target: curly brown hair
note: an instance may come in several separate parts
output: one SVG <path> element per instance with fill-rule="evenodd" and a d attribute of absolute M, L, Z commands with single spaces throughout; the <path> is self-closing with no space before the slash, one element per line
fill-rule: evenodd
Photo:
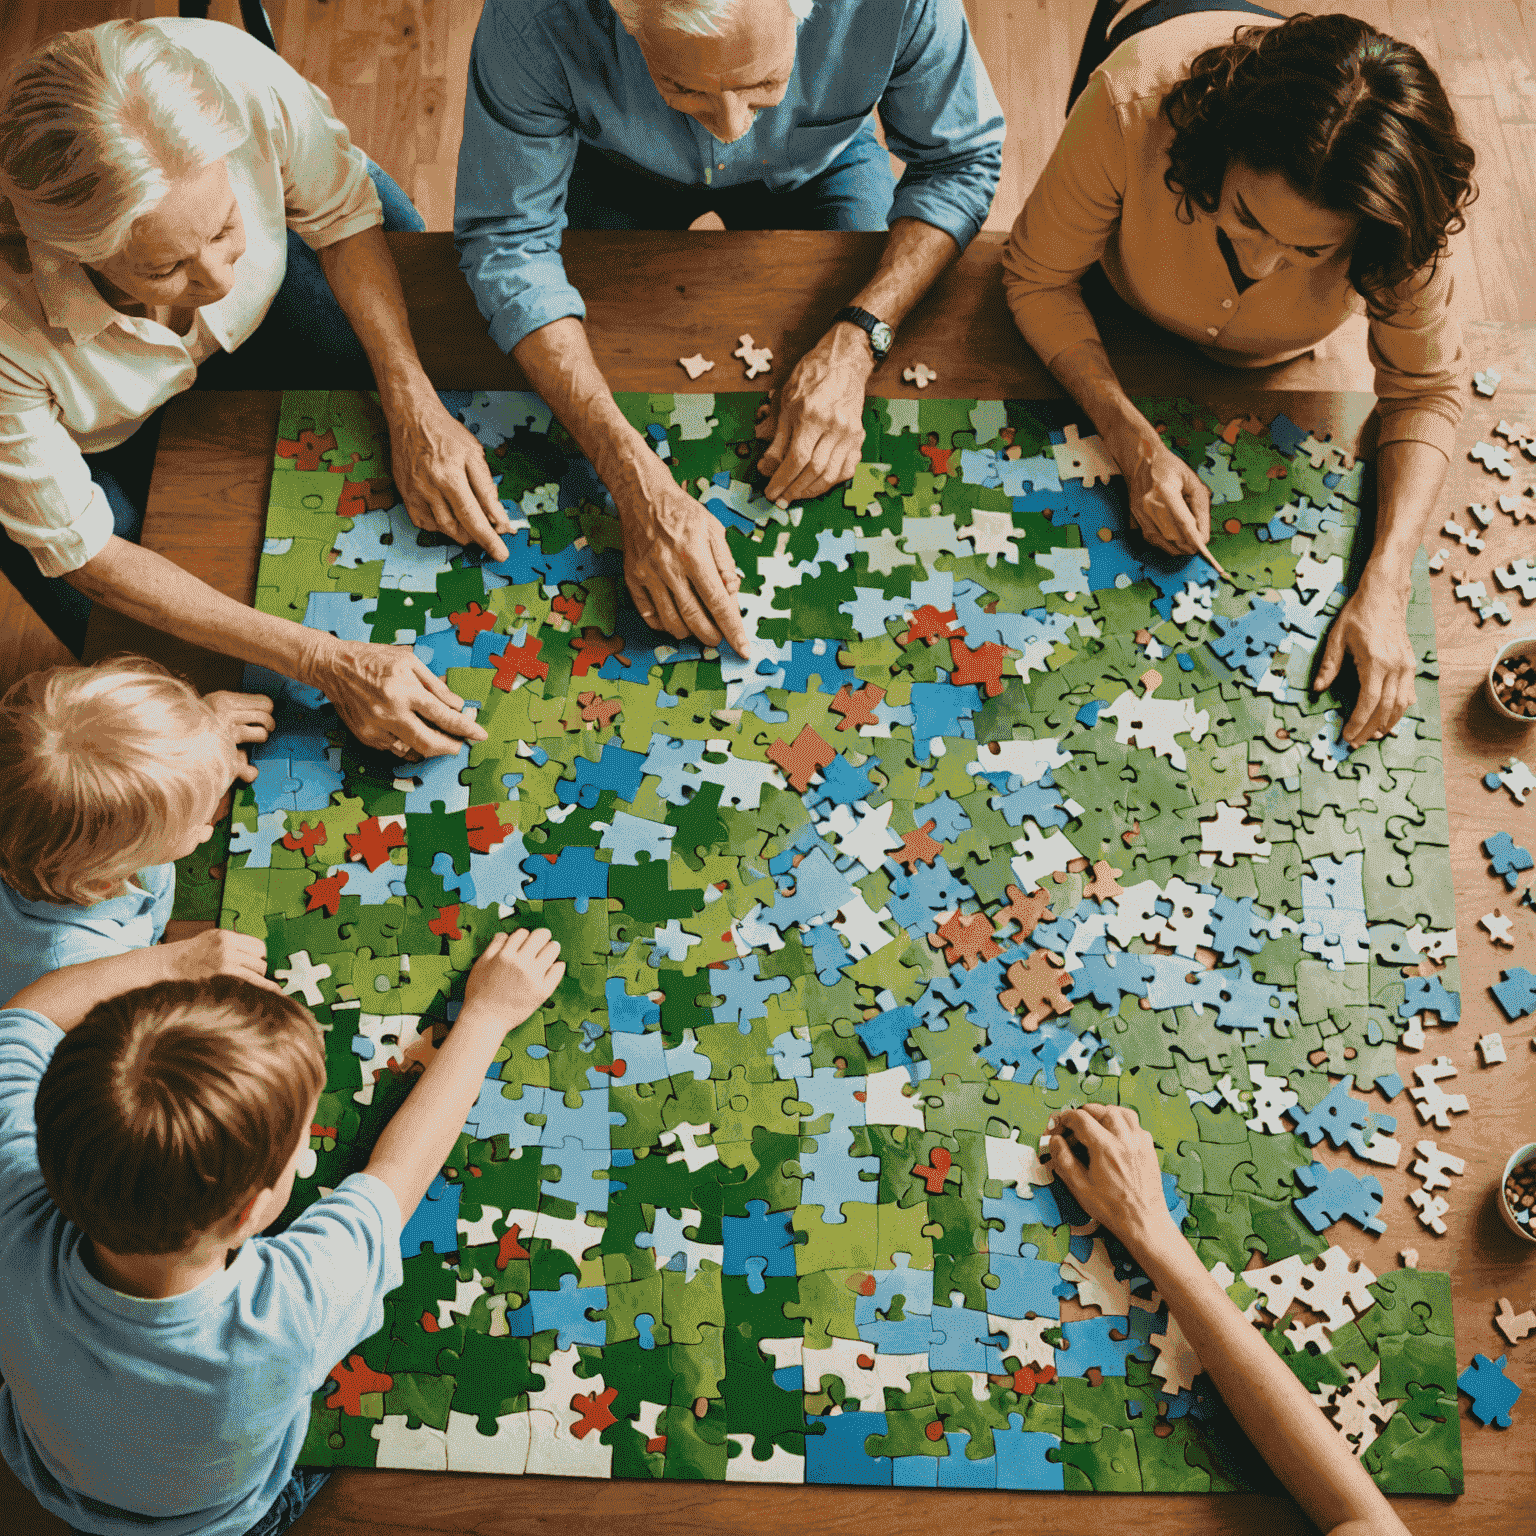
<path fill-rule="evenodd" d="M 1205 50 L 1193 59 L 1187 77 L 1166 94 L 1161 106 L 1174 131 L 1164 183 L 1180 197 L 1179 218 L 1192 223 L 1194 208 L 1216 212 L 1228 163 L 1235 160 L 1260 173 L 1279 172 L 1297 193 L 1319 207 L 1359 219 L 1349 270 L 1350 281 L 1377 316 L 1402 308 L 1407 286 L 1420 274 L 1431 276 L 1452 235 L 1464 227 L 1463 211 L 1476 195 L 1473 150 L 1462 136 L 1442 84 L 1420 52 L 1351 16 L 1299 14 L 1273 27 L 1241 27 L 1231 42 Z"/>

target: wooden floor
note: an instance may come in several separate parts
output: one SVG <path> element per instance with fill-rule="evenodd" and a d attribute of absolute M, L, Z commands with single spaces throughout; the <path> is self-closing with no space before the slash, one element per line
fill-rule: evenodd
<path fill-rule="evenodd" d="M 327 92 L 355 139 L 411 196 L 432 230 L 450 229 L 469 51 L 481 0 L 266 0 L 282 55 Z M 1481 197 L 1470 213 L 1459 296 L 1468 318 L 1536 320 L 1536 210 L 1524 192 L 1536 154 L 1536 0 L 1355 0 L 1348 9 L 1385 31 L 1418 46 L 1440 72 L 1477 154 Z M 1010 124 L 1002 179 L 987 228 L 1006 230 L 1049 154 L 1061 126 L 1065 96 L 1093 0 L 965 0 L 977 42 Z M 111 17 L 176 14 L 176 0 L 0 0 L 0 63 L 26 51 L 57 31 L 94 24 Z M 35 668 L 69 658 L 0 576 L 0 688 Z M 210 15 L 239 23 L 237 0 L 213 0 Z M 1268 0 L 1276 11 L 1325 10 L 1284 0 Z"/>

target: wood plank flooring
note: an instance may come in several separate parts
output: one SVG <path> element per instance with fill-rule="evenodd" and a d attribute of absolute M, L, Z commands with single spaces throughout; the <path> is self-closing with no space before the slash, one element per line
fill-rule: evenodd
<path fill-rule="evenodd" d="M 266 0 L 282 56 L 323 89 L 358 143 L 400 183 L 434 230 L 451 229 L 454 185 L 470 46 L 481 8 L 480 0 Z M 1479 198 L 1470 211 L 1458 258 L 1459 296 L 1468 318 L 1536 320 L 1536 211 L 1525 191 L 1536 156 L 1536 0 L 1353 0 L 1348 9 L 1381 29 L 1421 48 L 1442 77 L 1478 155 Z M 1065 98 L 1093 0 L 964 0 L 978 46 L 1010 123 L 1002 179 L 987 229 L 1007 230 L 1061 132 Z M 5 0 L 0 5 L 0 65 L 61 30 L 92 25 L 113 16 L 176 15 L 176 0 Z M 0 688 L 34 668 L 68 659 L 63 650 L 0 576 Z M 210 16 L 238 24 L 238 0 L 213 0 Z M 1272 8 L 1290 13 L 1305 8 L 1293 0 L 1269 0 Z"/>

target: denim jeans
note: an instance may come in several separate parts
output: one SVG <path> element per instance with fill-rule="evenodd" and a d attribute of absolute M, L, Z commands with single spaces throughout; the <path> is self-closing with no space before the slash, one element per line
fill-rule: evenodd
<path fill-rule="evenodd" d="M 584 144 L 579 148 L 568 189 L 565 211 L 570 229 L 632 230 L 686 229 L 700 215 L 714 211 L 728 229 L 886 230 L 895 188 L 888 154 L 875 135 L 873 124 L 868 122 L 841 153 L 821 174 L 795 188 L 774 192 L 762 181 L 723 187 L 677 183 Z"/>
<path fill-rule="evenodd" d="M 316 253 L 290 230 L 284 280 L 258 330 L 231 354 L 217 350 L 200 366 L 193 389 L 278 389 L 300 381 L 338 388 L 372 388 L 373 378 L 365 353 L 329 286 Z M 111 508 L 116 536 L 138 543 L 163 415 L 164 405 L 151 413 L 127 440 L 109 450 L 84 456 L 93 480 L 101 487 Z M 0 530 L 0 567 L 25 600 L 76 657 L 82 652 L 91 603 L 63 578 L 43 578 L 31 554 Z M 383 229 L 421 231 L 425 222 L 399 186 L 370 160 L 368 169 L 383 205 Z"/>
<path fill-rule="evenodd" d="M 296 1522 L 331 1475 L 328 1470 L 298 1468 L 265 1514 L 246 1532 L 246 1536 L 279 1536 Z M 75 1536 L 89 1536 L 72 1527 Z"/>

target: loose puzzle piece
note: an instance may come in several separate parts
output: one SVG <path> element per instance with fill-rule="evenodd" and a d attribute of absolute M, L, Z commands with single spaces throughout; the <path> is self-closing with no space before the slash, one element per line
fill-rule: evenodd
<path fill-rule="evenodd" d="M 1308 1143 L 1393 1165 L 1396 1118 L 1367 1107 L 1365 1084 L 1401 1094 L 1396 1052 L 1460 1017 L 1436 686 L 1423 574 L 1409 609 L 1422 660 L 1417 701 L 1394 737 L 1351 752 L 1307 686 L 1311 662 L 1344 598 L 1368 480 L 1346 449 L 1286 421 L 1220 420 L 1185 400 L 1139 404 L 1211 490 L 1227 584 L 1201 559 L 1154 560 L 1130 533 L 1112 456 L 1070 405 L 905 400 L 868 402 L 864 455 L 848 485 L 793 509 L 762 500 L 755 393 L 619 396 L 626 418 L 723 527 L 740 574 L 752 659 L 648 631 L 629 602 L 616 509 L 596 473 L 533 395 L 447 391 L 444 404 L 478 439 L 513 526 L 504 562 L 417 532 L 393 496 L 387 427 L 373 397 L 315 390 L 283 397 L 260 603 L 330 633 L 402 644 L 473 706 L 488 738 L 453 757 L 407 766 L 359 751 L 322 695 L 263 677 L 280 719 L 233 811 L 222 920 L 265 941 L 270 971 L 321 1023 L 328 1073 L 288 1216 L 357 1167 L 458 1012 L 467 971 L 494 931 L 549 927 L 568 967 L 559 990 L 503 1043 L 440 1175 L 402 1233 L 404 1284 L 314 1405 L 303 1463 L 707 1480 L 1167 1491 L 1252 1486 L 1188 1342 L 1121 1245 L 1092 1225 L 1040 1152 L 1050 1115 L 1089 1101 L 1132 1105 L 1157 1141 L 1170 1211 L 1384 1488 L 1449 1493 L 1462 1485 L 1445 1277 L 1404 1268 L 1377 1279 L 1315 1234 L 1342 1218 L 1380 1228 L 1378 1181 L 1313 1161 Z M 1454 1164 L 1419 1145 L 1414 1183 L 1433 1222 Z M 1434 1064 L 1414 1090 L 1428 1119 L 1458 1112 Z M 1536 980 L 1511 970 L 1499 985 L 1517 1009 Z M 772 361 L 754 342 L 738 355 L 756 373 Z M 1513 843 L 1489 851 L 1518 877 Z"/>
<path fill-rule="evenodd" d="M 1512 1425 L 1511 1413 L 1522 1392 L 1520 1387 L 1508 1379 L 1503 1370 L 1507 1356 L 1492 1360 L 1479 1352 L 1457 1379 L 1458 1388 L 1472 1399 L 1471 1410 L 1481 1423 L 1507 1429 Z"/>

